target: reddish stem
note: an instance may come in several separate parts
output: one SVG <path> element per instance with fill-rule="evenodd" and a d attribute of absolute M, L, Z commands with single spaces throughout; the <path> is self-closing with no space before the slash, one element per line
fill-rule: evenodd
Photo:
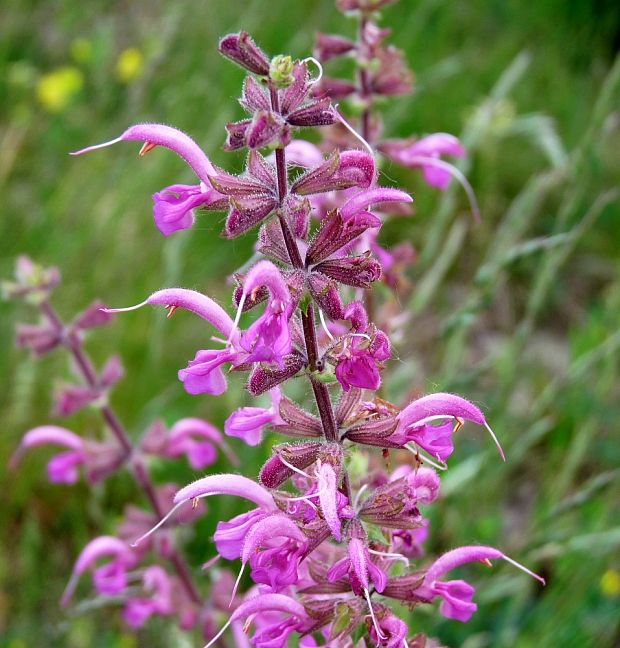
<path fill-rule="evenodd" d="M 78 334 L 72 331 L 68 332 L 53 306 L 45 299 L 40 305 L 41 311 L 55 329 L 61 339 L 63 344 L 71 354 L 84 380 L 88 386 L 96 389 L 100 387 L 97 373 L 90 358 L 84 349 L 82 341 Z M 161 519 L 166 513 L 162 508 L 158 500 L 154 484 L 142 459 L 138 457 L 132 461 L 133 473 L 137 483 L 145 494 L 157 516 Z M 135 449 L 126 430 L 116 414 L 109 405 L 104 405 L 101 409 L 102 415 L 124 452 L 124 460 L 129 459 Z M 173 546 L 169 559 L 190 599 L 199 606 L 202 602 L 201 597 L 193 582 L 187 564 Z"/>

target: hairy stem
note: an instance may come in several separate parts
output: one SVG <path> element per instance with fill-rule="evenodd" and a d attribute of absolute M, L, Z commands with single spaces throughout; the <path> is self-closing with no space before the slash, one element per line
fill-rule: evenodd
<path fill-rule="evenodd" d="M 50 302 L 45 300 L 40 303 L 40 308 L 43 314 L 61 337 L 63 346 L 70 352 L 83 379 L 89 387 L 96 389 L 100 387 L 98 376 L 92 361 L 84 349 L 82 341 L 77 333 L 68 331 Z M 146 466 L 140 457 L 135 457 L 131 464 L 134 476 L 137 483 L 146 496 L 153 510 L 160 519 L 167 513 L 162 508 L 158 500 L 155 487 L 151 479 Z M 102 415 L 124 452 L 124 460 L 129 459 L 135 449 L 125 428 L 112 408 L 106 404 L 101 409 Z M 192 580 L 187 564 L 173 546 L 169 559 L 190 599 L 196 604 L 200 605 L 203 601 Z"/>
<path fill-rule="evenodd" d="M 327 386 L 318 380 L 310 374 L 310 380 L 326 439 L 330 441 L 339 442 L 338 429 L 331 400 Z M 301 311 L 301 317 L 309 368 L 312 373 L 317 370 L 318 348 L 314 310 L 314 305 L 310 304 L 306 311 Z M 295 268 L 304 269 L 304 264 L 296 240 L 281 209 L 279 213 L 279 220 L 284 240 L 291 263 Z M 288 184 L 285 147 L 276 149 L 276 165 L 278 184 L 278 195 L 281 206 L 288 193 Z M 273 111 L 279 113 L 280 109 L 278 93 L 276 88 L 271 84 L 270 89 L 271 104 Z M 351 502 L 351 492 L 348 476 L 345 470 L 345 477 L 343 481 L 346 495 Z"/>

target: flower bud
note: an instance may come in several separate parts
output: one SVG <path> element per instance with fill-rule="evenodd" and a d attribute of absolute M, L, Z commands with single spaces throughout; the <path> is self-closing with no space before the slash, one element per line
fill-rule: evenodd
<path fill-rule="evenodd" d="M 308 278 L 308 287 L 312 296 L 319 306 L 328 316 L 331 320 L 337 320 L 342 318 L 344 310 L 343 304 L 335 282 L 319 272 L 311 272 Z"/>
<path fill-rule="evenodd" d="M 325 261 L 315 266 L 314 270 L 319 271 L 340 283 L 356 287 L 365 288 L 369 288 L 373 282 L 379 279 L 381 275 L 381 267 L 379 263 L 369 255 L 372 254 L 368 251 L 363 255 Z"/>
<path fill-rule="evenodd" d="M 317 33 L 314 51 L 316 58 L 323 62 L 336 57 L 342 56 L 354 50 L 356 46 L 354 42 L 348 39 L 338 35 Z"/>
<path fill-rule="evenodd" d="M 253 73 L 263 76 L 269 74 L 270 68 L 268 59 L 266 55 L 256 44 L 247 32 L 242 31 L 236 34 L 229 34 L 221 39 L 218 48 L 221 54 Z"/>
<path fill-rule="evenodd" d="M 281 458 L 289 464 L 302 471 L 316 461 L 318 453 L 323 444 L 316 442 L 307 442 L 298 444 L 282 444 L 274 446 L 273 450 L 274 454 L 264 465 L 261 470 L 259 478 L 262 484 L 267 488 L 273 489 L 278 488 L 288 479 L 294 475 L 294 471 L 279 459 Z"/>
<path fill-rule="evenodd" d="M 253 113 L 259 110 L 270 110 L 270 101 L 268 95 L 260 84 L 256 80 L 253 76 L 247 76 L 243 85 L 243 91 L 241 99 L 239 100 L 242 107 L 249 113 Z"/>
<path fill-rule="evenodd" d="M 290 125 L 302 127 L 316 127 L 334 124 L 337 120 L 336 114 L 331 105 L 331 100 L 328 98 L 322 98 L 298 109 L 287 115 L 287 121 Z"/>
<path fill-rule="evenodd" d="M 379 218 L 368 212 L 360 212 L 345 220 L 339 210 L 334 210 L 324 219 L 320 229 L 311 243 L 306 256 L 306 263 L 309 265 L 317 263 L 327 258 L 362 234 L 368 229 L 378 227 L 382 224 Z"/>
<path fill-rule="evenodd" d="M 283 88 L 289 87 L 294 82 L 293 71 L 294 65 L 292 57 L 288 55 L 277 55 L 271 60 L 269 70 L 269 79 L 276 87 Z"/>
<path fill-rule="evenodd" d="M 256 367 L 249 378 L 247 389 L 252 395 L 257 396 L 269 390 L 298 373 L 304 367 L 304 360 L 298 353 L 294 352 L 284 357 L 284 368 L 282 369 L 272 366 L 261 364 Z"/>

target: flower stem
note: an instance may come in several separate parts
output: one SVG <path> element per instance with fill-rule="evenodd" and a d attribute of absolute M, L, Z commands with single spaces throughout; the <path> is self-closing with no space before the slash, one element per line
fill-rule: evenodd
<path fill-rule="evenodd" d="M 92 361 L 84 349 L 82 341 L 78 334 L 68 331 L 54 308 L 46 299 L 40 303 L 40 308 L 43 314 L 54 328 L 61 339 L 63 345 L 71 354 L 84 380 L 89 387 L 96 389 L 100 387 L 98 376 Z M 139 457 L 135 457 L 131 464 L 134 476 L 139 486 L 146 496 L 154 512 L 160 518 L 166 514 L 158 500 L 155 488 L 143 460 Z M 134 447 L 125 428 L 112 408 L 108 405 L 104 405 L 101 409 L 102 416 L 112 431 L 124 453 L 124 460 L 128 459 L 134 452 Z M 192 580 L 187 564 L 173 546 L 168 557 L 189 597 L 195 604 L 200 605 L 202 601 L 201 597 Z"/>
<path fill-rule="evenodd" d="M 326 440 L 333 442 L 339 442 L 337 425 L 331 400 L 327 386 L 315 378 L 310 374 L 309 376 L 323 428 Z M 314 310 L 314 306 L 311 302 L 306 311 L 301 312 L 302 325 L 309 368 L 311 372 L 317 371 L 318 353 L 318 346 Z M 296 240 L 284 215 L 281 208 L 279 214 L 279 220 L 284 240 L 291 263 L 295 268 L 304 269 L 304 264 Z M 281 207 L 288 193 L 288 185 L 285 148 L 281 147 L 275 151 L 278 186 L 278 195 Z M 277 89 L 271 84 L 270 89 L 271 106 L 275 113 L 279 113 L 280 107 Z M 348 476 L 345 469 L 345 476 L 343 482 L 347 497 L 351 501 L 351 492 Z"/>

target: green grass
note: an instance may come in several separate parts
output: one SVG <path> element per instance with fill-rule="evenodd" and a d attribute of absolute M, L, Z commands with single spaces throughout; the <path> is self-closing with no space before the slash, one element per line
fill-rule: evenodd
<path fill-rule="evenodd" d="M 446 130 L 460 135 L 472 153 L 463 169 L 474 185 L 484 219 L 474 225 L 461 191 L 455 187 L 442 195 L 424 186 L 417 174 L 386 166 L 385 176 L 410 188 L 416 196 L 416 217 L 391 223 L 382 235 L 388 244 L 407 237 L 418 249 L 407 329 L 389 369 L 388 396 L 397 403 L 410 390 L 452 389 L 483 404 L 493 427 L 505 444 L 509 462 L 500 463 L 484 437 L 464 429 L 444 483 L 444 498 L 432 511 L 431 552 L 473 542 L 496 544 L 513 557 L 544 572 L 549 586 L 542 590 L 506 566 L 468 571 L 477 587 L 479 611 L 465 626 L 418 610 L 413 623 L 452 646 L 613 646 L 618 637 L 617 596 L 603 586 L 606 571 L 619 571 L 618 482 L 620 252 L 619 201 L 614 189 L 620 174 L 620 63 L 612 58 L 620 27 L 620 13 L 613 2 L 403 0 L 383 13 L 417 74 L 414 97 L 386 103 L 384 117 L 388 136 Z M 97 296 L 114 305 L 133 304 L 158 287 L 183 284 L 227 299 L 222 279 L 250 255 L 251 236 L 228 244 L 220 240 L 221 215 L 203 217 L 195 229 L 164 240 L 152 225 L 149 195 L 170 183 L 190 181 L 191 173 L 171 153 L 153 152 L 141 160 L 132 145 L 120 145 L 78 160 L 66 152 L 116 136 L 129 124 L 150 119 L 173 124 L 194 135 L 217 163 L 239 171 L 242 158 L 222 153 L 223 124 L 243 115 L 235 101 L 243 74 L 215 53 L 219 35 L 245 28 L 270 52 L 307 56 L 316 30 L 353 32 L 353 23 L 337 14 L 330 0 L 143 3 L 73 2 L 41 3 L 11 0 L 4 3 L 0 48 L 0 164 L 0 275 L 7 277 L 19 252 L 61 269 L 65 280 L 56 297 L 57 307 L 67 318 Z M 127 476 L 119 475 L 93 493 L 46 484 L 44 450 L 28 456 L 19 474 L 8 473 L 5 463 L 25 430 L 50 419 L 50 390 L 57 377 L 71 378 L 65 359 L 56 353 L 37 363 L 12 347 L 14 323 L 33 317 L 25 307 L 5 303 L 0 329 L 5 345 L 0 362 L 5 387 L 0 394 L 3 428 L 0 438 L 0 482 L 6 495 L 0 513 L 0 646 L 184 646 L 175 631 L 155 622 L 134 641 L 110 610 L 94 610 L 75 617 L 60 613 L 57 602 L 78 551 L 90 537 L 111 529 L 126 502 L 140 499 Z M 219 425 L 244 396 L 240 379 L 220 398 L 193 398 L 182 393 L 174 374 L 208 337 L 200 323 L 180 313 L 168 322 L 144 310 L 92 335 L 88 346 L 98 363 L 117 350 L 125 361 L 128 376 L 113 394 L 113 403 L 135 437 L 151 420 L 201 414 Z M 39 76 L 67 64 L 82 72 L 83 88 L 63 111 L 51 114 L 35 98 Z M 218 516 L 236 512 L 235 503 L 215 500 L 188 546 L 193 566 L 213 555 L 207 539 Z M 144 73 L 128 85 L 115 79 L 116 57 L 128 47 L 137 47 L 145 56 Z M 155 472 L 160 480 L 188 481 L 197 475 L 182 465 Z M 100 431 L 96 413 L 86 413 L 67 423 L 76 430 Z M 256 471 L 268 450 L 237 447 L 245 463 Z M 76 63 L 71 44 L 78 36 L 91 42 L 91 59 Z"/>

